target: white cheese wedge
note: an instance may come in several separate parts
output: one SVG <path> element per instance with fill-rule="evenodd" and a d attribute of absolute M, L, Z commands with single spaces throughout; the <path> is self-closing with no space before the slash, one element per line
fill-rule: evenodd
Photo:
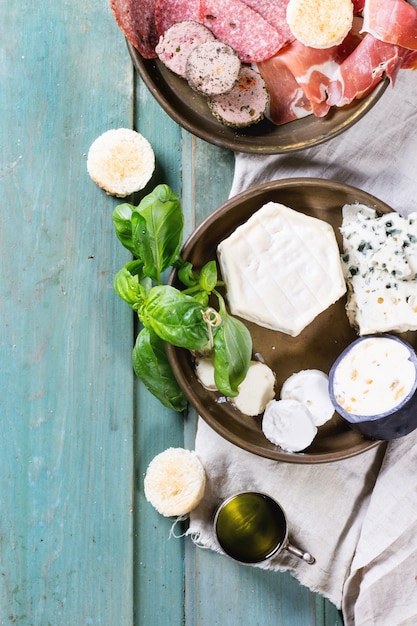
<path fill-rule="evenodd" d="M 222 273 L 226 286 L 228 303 L 233 314 L 264 327 L 283 332 L 296 337 L 314 318 L 345 294 L 346 287 L 340 260 L 340 254 L 334 231 L 329 224 L 319 219 L 311 217 L 275 202 L 269 202 L 252 215 L 250 219 L 219 244 L 217 252 Z"/>
<path fill-rule="evenodd" d="M 334 413 L 334 409 L 329 392 L 329 378 L 327 374 L 319 370 L 314 369 L 298 371 L 292 375 L 283 383 L 280 394 L 281 399 L 290 399 L 299 401 L 307 407 L 310 412 L 315 425 L 320 426 L 330 420 Z"/>
<path fill-rule="evenodd" d="M 287 451 L 294 452 L 302 451 L 312 443 L 317 432 L 317 428 L 314 423 L 311 414 L 305 405 L 296 400 L 288 399 L 286 400 L 273 400 L 268 403 L 265 410 L 262 422 L 262 429 L 264 434 L 267 439 L 276 445 Z"/>
<path fill-rule="evenodd" d="M 343 220 L 341 230 L 343 241 L 342 267 L 349 287 L 348 294 L 347 313 L 350 323 L 358 329 L 360 335 L 392 331 L 403 332 L 410 330 L 417 330 L 417 212 L 405 218 L 395 212 L 378 216 L 374 210 L 359 204 L 343 206 Z"/>

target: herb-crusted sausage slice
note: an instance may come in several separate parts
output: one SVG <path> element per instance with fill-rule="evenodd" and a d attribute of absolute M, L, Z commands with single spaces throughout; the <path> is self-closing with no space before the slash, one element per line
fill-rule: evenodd
<path fill-rule="evenodd" d="M 189 84 L 193 89 L 210 97 L 218 96 L 229 92 L 237 82 L 241 64 L 236 52 L 229 46 L 216 40 L 204 43 L 196 47 L 190 54 L 187 61 L 186 72 L 186 76 Z"/>
<path fill-rule="evenodd" d="M 258 122 L 263 119 L 268 103 L 269 97 L 266 85 L 264 80 L 260 74 L 248 66 L 242 66 L 239 76 L 238 81 L 229 93 L 212 98 L 208 100 L 208 105 L 214 116 L 226 126 L 235 127 L 244 127 Z"/>
<path fill-rule="evenodd" d="M 156 52 L 162 63 L 172 71 L 183 78 L 186 78 L 186 66 L 188 58 L 193 49 L 204 42 L 216 40 L 213 34 L 206 26 L 192 20 L 184 20 L 171 26 L 160 39 L 156 48 Z"/>

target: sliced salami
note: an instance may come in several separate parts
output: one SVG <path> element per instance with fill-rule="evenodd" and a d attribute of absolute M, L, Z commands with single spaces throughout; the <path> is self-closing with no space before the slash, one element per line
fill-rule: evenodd
<path fill-rule="evenodd" d="M 189 20 L 199 21 L 199 12 L 200 0 L 155 0 L 155 19 L 156 29 L 159 35 L 163 35 L 169 27 L 178 22 Z"/>
<path fill-rule="evenodd" d="M 188 57 L 197 46 L 208 41 L 215 41 L 215 36 L 211 31 L 201 23 L 190 20 L 187 20 L 175 23 L 167 29 L 165 33 L 160 38 L 160 40 L 156 47 L 156 52 L 161 62 L 172 71 L 183 78 L 186 78 L 186 69 Z"/>
<path fill-rule="evenodd" d="M 110 0 L 111 9 L 118 24 L 123 33 L 128 40 L 140 53 L 145 58 L 156 58 L 155 47 L 158 41 L 158 35 L 156 31 L 155 20 L 155 0 Z"/>
<path fill-rule="evenodd" d="M 240 0 L 200 0 L 200 21 L 210 29 L 218 39 L 234 48 L 242 62 L 250 63 L 264 60 L 274 55 L 281 47 L 281 37 L 275 28 L 268 23 L 263 17 Z"/>
<path fill-rule="evenodd" d="M 281 38 L 283 46 L 294 40 L 294 36 L 289 28 L 286 17 L 286 11 L 289 0 L 242 0 L 245 4 L 258 13 L 272 26 L 276 29 Z"/>

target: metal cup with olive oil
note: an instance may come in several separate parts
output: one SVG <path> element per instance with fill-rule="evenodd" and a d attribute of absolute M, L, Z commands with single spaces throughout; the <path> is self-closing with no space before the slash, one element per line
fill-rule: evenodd
<path fill-rule="evenodd" d="M 288 538 L 288 526 L 284 511 L 276 501 L 267 495 L 255 492 L 243 492 L 227 498 L 218 508 L 215 515 L 214 526 L 217 538 L 221 548 L 230 558 L 243 563 L 252 564 L 261 562 L 276 556 L 284 549 L 305 561 L 307 563 L 312 564 L 316 561 L 311 554 L 303 551 L 290 544 Z"/>

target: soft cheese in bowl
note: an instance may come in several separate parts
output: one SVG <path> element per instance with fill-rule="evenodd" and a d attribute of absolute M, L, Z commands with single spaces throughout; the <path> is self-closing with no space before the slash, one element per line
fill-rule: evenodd
<path fill-rule="evenodd" d="M 406 342 L 393 335 L 383 334 L 360 337 L 343 351 L 330 370 L 329 379 L 330 396 L 339 415 L 349 422 L 353 428 L 370 438 L 388 440 L 395 439 L 405 435 L 417 428 L 417 357 L 413 348 Z"/>

